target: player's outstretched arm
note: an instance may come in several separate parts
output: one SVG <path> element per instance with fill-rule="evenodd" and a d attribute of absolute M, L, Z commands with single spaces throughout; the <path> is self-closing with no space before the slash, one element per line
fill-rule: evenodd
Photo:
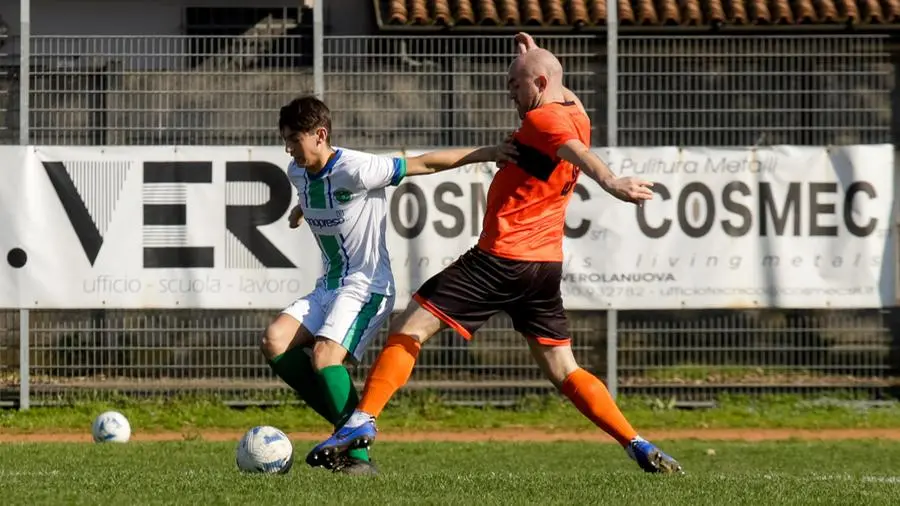
<path fill-rule="evenodd" d="M 406 176 L 427 175 L 476 163 L 513 161 L 517 154 L 513 144 L 505 143 L 500 145 L 475 148 L 460 148 L 435 151 L 406 159 Z"/>
<path fill-rule="evenodd" d="M 569 140 L 558 149 L 557 156 L 577 166 L 582 172 L 595 181 L 606 191 L 613 196 L 623 201 L 641 205 L 644 201 L 653 199 L 652 182 L 632 177 L 616 177 L 606 163 L 581 142 L 577 140 Z"/>

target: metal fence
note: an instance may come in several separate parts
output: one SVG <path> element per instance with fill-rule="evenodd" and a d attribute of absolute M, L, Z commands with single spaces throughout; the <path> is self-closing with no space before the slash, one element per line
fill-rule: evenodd
<path fill-rule="evenodd" d="M 619 50 L 618 143 L 622 146 L 744 146 L 760 144 L 826 145 L 862 144 L 891 142 L 891 92 L 894 88 L 895 70 L 883 37 L 825 35 L 809 37 L 639 37 L 622 39 Z"/>
<path fill-rule="evenodd" d="M 6 143 L 18 143 L 19 89 L 29 90 L 29 143 L 49 145 L 269 145 L 280 142 L 274 125 L 278 107 L 295 95 L 315 91 L 311 38 L 258 35 L 251 37 L 31 37 L 27 86 L 21 86 L 15 39 L 5 42 L 5 84 L 0 89 L 0 137 Z M 890 142 L 895 69 L 886 39 L 876 36 L 729 37 L 622 37 L 619 43 L 615 133 L 621 146 L 648 145 L 848 144 Z M 894 311 L 680 311 L 571 313 L 578 359 L 623 392 L 700 401 L 726 393 L 792 392 L 804 394 L 841 390 L 869 397 L 892 393 L 897 385 L 900 351 Z M 256 350 L 259 337 L 273 311 L 42 311 L 28 311 L 23 335 L 19 312 L 0 311 L 0 402 L 19 403 L 21 358 L 25 360 L 32 403 L 51 403 L 70 396 L 165 395 L 188 391 L 214 393 L 231 402 L 262 401 L 283 390 Z M 325 37 L 322 50 L 324 97 L 334 112 L 335 142 L 350 148 L 410 148 L 494 143 L 515 127 L 516 119 L 505 93 L 506 70 L 513 50 L 509 37 Z M 424 350 L 410 388 L 437 390 L 454 402 L 514 402 L 524 394 L 551 391 L 508 321 L 498 316 L 469 344 L 448 331 Z M 604 144 L 608 136 L 605 41 L 592 36 L 542 37 L 537 42 L 558 54 L 567 72 L 567 85 L 581 97 L 593 118 L 595 143 Z M 361 380 L 380 344 L 375 342 L 356 377 Z"/>
<path fill-rule="evenodd" d="M 834 144 L 890 142 L 892 119 L 891 96 L 895 71 L 884 37 L 876 36 L 731 37 L 622 37 L 618 48 L 617 131 L 620 146 L 673 145 Z M 298 94 L 313 92 L 312 41 L 309 37 L 257 35 L 253 37 L 41 36 L 31 37 L 30 143 L 49 145 L 268 145 L 280 142 L 274 124 L 279 106 Z M 495 142 L 514 129 L 517 120 L 505 91 L 506 71 L 513 53 L 510 37 L 428 37 L 326 37 L 322 43 L 324 98 L 334 112 L 335 139 L 342 145 L 359 149 L 473 145 Z M 607 141 L 605 40 L 594 36 L 542 37 L 537 42 L 558 54 L 567 72 L 566 84 L 579 95 L 592 115 L 597 144 Z M 16 110 L 17 62 L 7 57 L 7 79 L 0 96 L 0 113 Z"/>
<path fill-rule="evenodd" d="M 900 376 L 900 349 L 897 314 L 892 311 L 758 311 L 619 311 L 614 361 L 609 360 L 606 312 L 570 312 L 576 357 L 583 366 L 605 377 L 608 363 L 617 363 L 617 372 L 611 377 L 621 393 L 692 402 L 716 400 L 722 394 L 790 393 L 802 395 L 832 393 L 868 398 L 895 394 Z M 274 311 L 149 310 L 145 311 L 86 310 L 82 311 L 29 311 L 28 382 L 30 405 L 46 405 L 77 398 L 103 399 L 123 395 L 137 397 L 191 394 L 214 395 L 231 404 L 271 401 L 285 392 L 285 386 L 273 377 L 258 348 L 260 337 Z M 424 348 L 407 391 L 430 391 L 449 402 L 505 404 L 518 402 L 525 394 L 546 394 L 553 390 L 533 362 L 523 341 L 503 315 L 490 320 L 471 343 L 446 330 Z M 0 312 L 0 377 L 4 382 L 0 404 L 18 405 L 21 392 L 19 380 L 19 312 Z M 383 331 L 353 375 L 362 382 L 386 335 Z"/>

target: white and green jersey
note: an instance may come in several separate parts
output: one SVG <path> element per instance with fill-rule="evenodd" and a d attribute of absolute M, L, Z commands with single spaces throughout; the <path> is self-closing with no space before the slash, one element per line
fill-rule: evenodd
<path fill-rule="evenodd" d="M 386 242 L 388 210 L 385 188 L 390 185 L 396 186 L 406 176 L 406 161 L 402 158 L 379 156 L 347 149 L 335 148 L 336 152 L 322 171 L 314 175 L 310 174 L 292 160 L 288 169 L 288 176 L 297 189 L 305 220 L 315 237 L 321 250 L 326 272 L 316 284 L 330 290 L 346 287 L 391 296 L 395 289 Z"/>

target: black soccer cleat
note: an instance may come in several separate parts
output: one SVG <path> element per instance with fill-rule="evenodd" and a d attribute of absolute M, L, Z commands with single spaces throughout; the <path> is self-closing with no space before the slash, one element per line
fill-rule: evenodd
<path fill-rule="evenodd" d="M 372 461 L 366 461 L 344 454 L 342 454 L 335 462 L 333 469 L 334 473 L 362 476 L 377 476 L 379 473 L 377 468 Z"/>

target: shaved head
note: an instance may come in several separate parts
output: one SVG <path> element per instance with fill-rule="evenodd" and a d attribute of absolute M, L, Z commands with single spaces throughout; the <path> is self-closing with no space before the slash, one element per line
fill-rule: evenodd
<path fill-rule="evenodd" d="M 557 58 L 548 50 L 540 48 L 536 48 L 518 56 L 510 67 L 533 76 L 546 76 L 549 80 L 562 82 L 563 69 L 561 64 Z"/>
<path fill-rule="evenodd" d="M 510 98 L 514 101 L 521 119 L 529 111 L 549 102 L 563 101 L 563 69 L 561 63 L 551 52 L 541 48 L 533 48 L 517 56 L 510 66 L 508 72 L 508 85 L 510 93 Z"/>

